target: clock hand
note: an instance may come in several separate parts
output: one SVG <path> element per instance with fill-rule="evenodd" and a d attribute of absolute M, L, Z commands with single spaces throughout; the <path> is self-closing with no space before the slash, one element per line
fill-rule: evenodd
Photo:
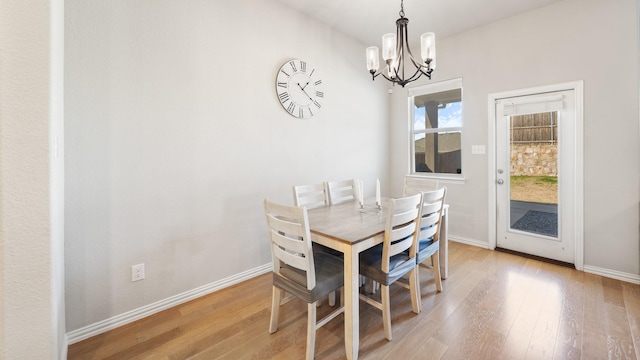
<path fill-rule="evenodd" d="M 297 83 L 297 84 L 305 94 L 312 102 L 313 100 L 308 94 L 304 88 L 310 83 L 308 82 L 304 87 L 299 84 L 301 83 Z"/>
<path fill-rule="evenodd" d="M 310 82 L 309 80 L 305 85 L 305 86 L 300 88 L 303 90 L 304 92 L 304 90 L 308 85 Z"/>

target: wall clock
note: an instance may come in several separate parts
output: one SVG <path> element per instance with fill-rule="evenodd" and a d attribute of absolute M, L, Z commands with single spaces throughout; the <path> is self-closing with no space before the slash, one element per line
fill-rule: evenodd
<path fill-rule="evenodd" d="M 322 80 L 318 77 L 316 70 L 303 60 L 294 59 L 284 63 L 278 71 L 276 79 L 276 92 L 279 100 L 284 109 L 291 115 L 297 118 L 311 118 L 319 112 L 324 95 L 322 84 Z"/>

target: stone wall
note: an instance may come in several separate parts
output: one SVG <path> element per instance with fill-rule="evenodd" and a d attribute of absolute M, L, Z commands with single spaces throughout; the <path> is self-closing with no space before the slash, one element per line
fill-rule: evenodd
<path fill-rule="evenodd" d="M 511 144 L 511 175 L 548 176 L 557 176 L 557 144 L 541 143 L 531 143 L 527 144 Z"/>

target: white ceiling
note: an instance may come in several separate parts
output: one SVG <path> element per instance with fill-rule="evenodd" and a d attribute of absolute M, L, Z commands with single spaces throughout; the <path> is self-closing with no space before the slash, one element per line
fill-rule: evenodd
<path fill-rule="evenodd" d="M 561 0 L 405 0 L 404 5 L 405 17 L 409 19 L 408 31 L 411 42 L 417 41 L 420 35 L 425 32 L 435 32 L 437 38 L 442 38 L 540 7 L 556 2 Z M 312 17 L 358 39 L 367 45 L 380 46 L 382 33 L 395 32 L 395 22 L 399 16 L 400 0 L 276 0 L 289 7 Z"/>

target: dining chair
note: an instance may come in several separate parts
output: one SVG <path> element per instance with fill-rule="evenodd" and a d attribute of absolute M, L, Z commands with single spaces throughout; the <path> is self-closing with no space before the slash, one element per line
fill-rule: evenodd
<path fill-rule="evenodd" d="M 446 186 L 436 190 L 422 192 L 422 204 L 420 214 L 417 255 L 417 265 L 432 269 L 437 292 L 442 292 L 442 284 L 440 271 L 439 254 L 439 243 L 440 227 L 446 192 Z M 416 274 L 417 287 L 420 287 L 419 270 Z M 431 265 L 426 265 L 424 261 L 431 258 Z M 422 305 L 420 300 L 419 305 Z"/>
<path fill-rule="evenodd" d="M 421 191 L 428 191 L 440 188 L 439 181 L 430 179 L 426 179 L 410 177 L 404 177 L 404 186 L 403 195 L 405 196 L 417 193 Z"/>
<path fill-rule="evenodd" d="M 343 270 L 344 265 L 342 259 L 323 252 L 314 252 L 312 248 L 307 211 L 306 207 L 298 207 L 274 203 L 265 199 L 264 206 L 270 238 L 273 267 L 273 286 L 271 314 L 269 332 L 274 333 L 278 328 L 279 311 L 283 293 L 288 293 L 307 302 L 307 343 L 306 360 L 313 359 L 314 355 L 316 330 L 344 312 L 344 305 L 341 299 L 341 306 L 319 320 L 316 319 L 316 302 L 330 293 L 343 288 L 344 279 Z"/>
<path fill-rule="evenodd" d="M 410 290 L 412 306 L 412 310 L 416 314 L 420 312 L 421 307 L 418 303 L 420 298 L 419 288 L 416 281 L 417 267 L 416 257 L 417 253 L 417 240 L 419 216 L 422 194 L 417 194 L 397 199 L 391 199 L 387 211 L 383 243 L 364 251 L 360 255 L 360 274 L 380 284 L 380 302 L 361 293 L 359 298 L 382 311 L 385 336 L 388 340 L 392 340 L 389 285 L 396 283 Z M 410 280 L 406 283 L 400 279 L 408 273 Z"/>
<path fill-rule="evenodd" d="M 326 183 L 323 183 L 307 185 L 299 185 L 293 186 L 294 202 L 295 206 L 304 206 L 309 209 L 318 207 L 327 206 L 330 204 Z"/>
<path fill-rule="evenodd" d="M 349 180 L 333 181 L 327 182 L 327 186 L 330 204 L 334 205 L 350 201 L 355 201 L 357 198 L 357 188 L 355 179 L 351 179 Z"/>

